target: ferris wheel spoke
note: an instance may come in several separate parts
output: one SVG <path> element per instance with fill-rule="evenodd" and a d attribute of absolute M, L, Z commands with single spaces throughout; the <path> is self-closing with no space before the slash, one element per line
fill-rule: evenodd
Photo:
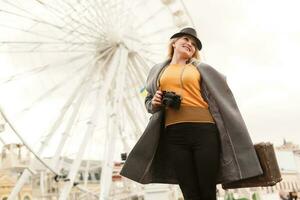
<path fill-rule="evenodd" d="M 128 151 L 130 150 L 130 147 L 126 137 L 125 127 L 124 123 L 126 118 L 127 118 L 127 113 L 125 113 L 125 108 L 124 110 L 123 105 L 124 99 L 120 100 L 122 101 L 122 106 L 119 106 L 120 109 L 121 107 L 123 108 L 118 110 L 122 111 L 118 113 L 117 119 L 119 122 L 119 131 L 118 129 L 119 136 L 121 140 L 125 150 Z"/>
<path fill-rule="evenodd" d="M 32 31 L 16 27 L 10 26 L 4 24 L 0 24 L 0 27 L 3 27 L 8 29 L 15 30 L 22 32 L 31 34 L 32 35 L 41 37 L 55 40 L 65 42 L 67 43 L 71 41 L 66 41 L 62 39 L 55 37 L 47 35 Z"/>
<path fill-rule="evenodd" d="M 128 10 L 132 13 L 130 13 L 133 17 L 133 18 L 137 19 L 140 17 L 135 14 L 137 13 L 131 12 L 135 9 L 139 9 L 142 5 L 143 6 L 150 1 L 144 0 L 135 1 L 131 0 L 131 2 L 133 3 L 129 4 L 128 8 L 129 8 Z"/>
<path fill-rule="evenodd" d="M 56 171 L 41 158 L 31 147 L 21 135 L 17 130 L 12 124 L 9 119 L 8 119 L 6 114 L 2 108 L 0 106 L 0 112 L 1 112 L 3 117 L 7 123 L 14 133 L 26 147 L 34 156 L 43 166 L 50 170 L 53 174 L 57 175 L 60 174 Z"/>
<path fill-rule="evenodd" d="M 75 118 L 74 119 L 75 115 L 76 114 L 72 114 L 73 118 L 69 120 L 67 127 L 65 131 L 63 131 L 64 135 L 63 133 L 60 143 L 61 144 L 59 144 L 52 162 L 54 163 L 55 167 L 55 169 L 60 169 L 58 160 L 60 155 L 64 155 L 62 153 L 63 148 L 65 145 L 69 136 L 71 135 L 69 133 L 71 130 L 72 125 L 74 127 L 79 122 L 74 122 Z M 82 92 L 79 98 L 79 100 L 77 100 L 75 107 L 74 105 L 75 110 L 73 110 L 73 113 L 76 111 L 77 113 L 80 106 L 79 104 L 81 104 L 84 99 L 87 95 L 87 92 L 91 92 L 91 82 L 92 80 L 90 78 L 90 89 L 87 91 L 86 89 Z M 103 60 L 102 65 L 107 65 L 108 62 L 111 58 L 114 52 L 113 50 L 110 50 L 104 61 Z M 95 73 L 98 66 L 96 65 L 95 64 L 96 68 L 93 70 L 92 74 L 96 75 L 99 73 Z M 92 118 L 88 119 L 91 120 L 91 119 Z M 91 136 L 92 138 L 92 135 Z"/>
<path fill-rule="evenodd" d="M 154 54 L 158 55 L 158 51 L 159 53 L 162 49 L 166 49 L 166 51 L 168 47 L 168 43 L 166 42 L 162 42 L 152 43 L 146 42 L 148 43 L 141 43 L 142 48 L 145 50 L 152 52 L 154 52 Z M 150 49 L 152 50 L 149 50 Z"/>
<path fill-rule="evenodd" d="M 183 0 L 180 0 L 180 2 L 184 10 L 186 15 L 187 15 L 192 26 L 193 27 L 195 27 L 194 21 L 193 20 L 189 12 L 188 13 L 188 9 L 187 9 L 185 4 Z"/>
<path fill-rule="evenodd" d="M 68 44 L 64 46 L 61 50 L 67 52 L 74 52 L 79 51 L 94 52 L 96 44 L 97 43 L 93 43 L 93 46 L 88 47 L 85 43 L 70 43 L 72 44 Z M 92 44 L 91 42 L 90 44 Z"/>
<path fill-rule="evenodd" d="M 40 153 L 42 153 L 42 149 L 48 144 L 53 134 L 57 129 L 61 123 L 63 118 L 77 96 L 78 94 L 78 92 L 82 87 L 86 81 L 86 77 L 87 77 L 91 76 L 93 71 L 87 71 L 86 74 L 83 75 L 80 82 L 78 84 L 74 89 L 70 96 L 62 107 L 60 114 L 49 130 L 49 131 L 45 137 L 45 140 L 41 140 L 42 142 Z"/>
<path fill-rule="evenodd" d="M 88 48 L 84 45 L 76 44 L 72 44 L 70 45 L 66 45 L 62 51 L 69 52 L 91 52 L 89 53 L 95 52 L 95 47 L 91 48 Z"/>
<path fill-rule="evenodd" d="M 167 26 L 169 27 L 165 27 L 160 29 L 153 32 L 151 32 L 141 36 L 143 38 L 147 38 L 157 36 L 157 34 L 161 34 L 160 35 L 164 33 L 165 32 L 169 32 L 175 29 L 177 29 L 177 27 L 173 26 Z"/>
<path fill-rule="evenodd" d="M 105 30 L 106 30 L 108 25 L 107 24 L 109 16 L 105 13 L 107 12 L 103 12 L 103 8 L 99 3 L 99 0 L 95 0 L 93 1 L 94 3 L 94 10 L 96 14 L 98 21 L 101 25 L 99 28 L 100 28 L 103 33 L 104 31 Z M 89 0 L 88 2 L 90 2 Z M 101 10 L 102 12 L 100 12 Z"/>
<path fill-rule="evenodd" d="M 0 79 L 0 85 L 8 83 L 12 81 L 21 80 L 19 79 L 26 78 L 31 75 L 35 75 L 41 72 L 43 72 L 49 69 L 57 68 L 58 67 L 66 64 L 70 64 L 83 58 L 87 55 L 85 54 L 81 54 L 83 55 L 77 55 L 70 58 L 69 59 L 54 63 L 41 66 L 42 67 L 33 67 L 32 69 L 15 74 L 3 80 Z"/>
<path fill-rule="evenodd" d="M 129 69 L 131 73 L 128 74 L 134 73 L 132 74 L 134 74 L 136 78 L 132 80 L 139 80 L 140 84 L 140 85 L 144 85 L 146 78 L 146 76 L 144 70 L 139 69 L 139 67 L 137 66 L 141 66 L 143 65 L 138 65 L 137 61 L 136 60 L 134 57 L 132 57 L 130 58 Z M 147 66 L 146 67 L 147 69 Z"/>
<path fill-rule="evenodd" d="M 16 13 L 9 11 L 4 10 L 0 10 L 0 12 L 8 14 L 6 15 L 11 15 L 17 17 L 31 21 L 35 23 L 43 24 L 56 29 L 57 30 L 68 33 L 76 32 L 80 35 L 87 37 L 94 38 L 94 39 L 97 38 L 95 35 L 93 35 L 86 33 L 81 32 L 68 29 L 67 30 L 64 26 L 55 24 L 52 23 L 47 21 L 38 19 L 31 17 L 30 17 Z"/>
<path fill-rule="evenodd" d="M 127 81 L 127 85 L 131 86 L 128 88 L 134 88 L 132 89 L 128 89 L 127 87 L 126 97 L 124 100 L 125 103 L 126 99 L 133 99 L 136 101 L 130 101 L 127 103 L 128 109 L 128 110 L 124 111 L 127 115 L 131 114 L 132 111 L 138 112 L 139 116 L 138 118 L 141 119 L 143 119 L 145 115 L 144 111 L 143 111 L 145 106 L 144 105 L 144 100 L 142 100 L 140 87 L 144 85 L 144 81 L 141 83 L 136 83 L 139 82 L 134 79 L 139 76 L 134 75 L 130 69 L 129 71 L 129 75 Z M 141 109 L 136 109 L 137 105 L 138 104 Z M 142 127 L 139 126 L 138 130 L 140 131 Z M 129 105 L 130 105 L 130 109 L 129 110 Z M 134 115 L 136 115 L 135 113 Z M 142 122 L 141 124 L 143 124 Z"/>
<path fill-rule="evenodd" d="M 131 63 L 129 66 L 128 73 L 128 75 L 129 73 L 128 78 L 134 78 L 132 77 L 136 78 L 130 81 L 130 80 L 127 81 L 130 87 L 137 88 L 141 89 L 144 84 L 143 80 L 141 79 L 143 78 L 138 77 L 136 72 L 134 72 L 136 71 L 132 69 L 133 67 L 133 66 Z M 129 93 L 128 96 L 130 95 Z"/>
<path fill-rule="evenodd" d="M 71 18 L 71 20 L 76 22 L 78 24 L 85 27 L 88 32 L 92 32 L 90 31 L 93 30 L 96 36 L 100 32 L 94 27 L 97 27 L 97 24 L 89 19 L 86 15 L 86 10 L 90 15 L 90 11 L 89 7 L 84 6 L 83 10 L 79 10 L 73 6 L 67 1 L 60 1 L 59 0 L 60 4 L 64 4 L 68 6 L 73 12 L 71 15 L 70 13 L 67 17 Z M 72 18 L 73 13 L 78 17 L 81 21 L 78 20 L 73 17 Z M 79 4 L 82 5 L 84 4 Z"/>
<path fill-rule="evenodd" d="M 4 145 L 7 143 L 1 138 L 3 137 L 0 137 L 0 142 Z"/>
<path fill-rule="evenodd" d="M 124 102 L 126 111 L 128 116 L 130 120 L 129 119 L 129 123 L 131 123 L 131 126 L 135 128 L 139 133 L 142 133 L 143 128 L 141 126 L 137 121 L 136 123 L 136 116 L 134 116 L 133 112 L 132 114 L 132 110 L 136 110 L 135 109 L 131 109 L 133 108 L 129 106 L 129 104 L 128 100 L 125 100 Z M 134 135 L 136 140 L 138 138 L 139 138 L 140 135 L 136 134 Z"/>
<path fill-rule="evenodd" d="M 137 100 L 135 101 L 139 101 L 141 106 L 139 110 L 137 110 L 137 114 L 142 123 L 139 124 L 147 124 L 148 119 L 149 119 L 147 114 L 145 113 L 146 109 L 144 102 L 144 98 L 142 97 L 141 96 L 138 92 L 139 91 L 137 91 L 135 99 Z M 133 102 L 131 102 L 131 103 L 131 107 L 133 110 L 134 106 Z M 141 131 L 140 134 L 142 133 Z"/>
<path fill-rule="evenodd" d="M 84 183 L 84 187 L 87 188 L 88 180 L 89 173 L 90 169 L 90 160 L 87 160 L 86 165 L 84 171 L 84 175 L 83 179 Z M 89 142 L 91 144 L 88 146 L 88 150 L 87 150 L 89 153 L 90 155 L 91 151 L 92 141 L 93 141 L 92 136 Z"/>
<path fill-rule="evenodd" d="M 115 8 L 115 14 L 116 18 L 115 21 L 117 22 L 118 28 L 122 30 L 125 26 L 123 26 L 129 23 L 132 23 L 130 16 L 130 11 L 129 9 L 125 9 L 125 5 L 127 5 L 127 1 L 125 4 L 125 1 L 121 0 L 122 1 L 116 1 L 114 6 L 113 4 L 111 7 Z"/>
<path fill-rule="evenodd" d="M 66 35 L 71 36 L 77 33 L 77 35 L 76 40 L 80 39 L 84 41 L 86 41 L 87 38 L 85 37 L 81 34 L 78 35 L 79 34 L 75 31 L 73 30 L 77 30 L 80 27 L 84 26 L 86 24 L 82 22 L 77 20 L 73 17 L 70 15 L 73 15 L 74 11 L 71 11 L 67 14 L 66 14 L 58 9 L 44 2 L 38 1 L 36 0 L 36 2 L 37 2 L 43 6 L 46 10 L 48 10 L 53 13 L 54 16 L 63 22 L 65 27 L 71 27 L 67 30 L 71 30 L 66 33 Z M 94 25 L 91 27 L 92 26 L 84 27 L 88 31 L 90 31 L 90 29 L 93 29 Z M 75 29 L 73 24 L 67 21 L 68 17 L 73 23 L 74 21 L 76 26 Z M 56 3 L 59 5 L 59 2 Z M 79 39 L 78 37 L 79 35 Z"/>
<path fill-rule="evenodd" d="M 16 42 L 8 41 L 0 41 L 0 47 L 1 45 L 3 49 L 15 49 L 13 50 L 0 50 L 0 52 L 7 53 L 11 52 L 18 53 L 26 52 L 30 53 L 43 52 L 62 51 L 71 52 L 75 50 L 69 50 L 70 47 L 79 46 L 85 50 L 81 50 L 82 52 L 86 51 L 90 51 L 94 50 L 94 46 L 97 44 L 93 42 L 62 42 L 36 41 L 29 41 L 31 42 L 23 41 L 14 41 Z M 63 50 L 62 46 L 63 47 L 65 48 Z M 57 49 L 60 48 L 61 50 Z M 39 48 L 41 49 L 36 49 Z M 26 49 L 28 50 L 23 50 Z M 47 50 L 42 50 L 45 49 Z"/>
<path fill-rule="evenodd" d="M 0 44 L 50 44 L 48 45 L 55 44 L 63 44 L 80 45 L 93 45 L 96 43 L 92 42 L 59 42 L 43 41 L 29 41 L 31 42 L 23 41 L 18 41 L 14 42 L 10 41 L 0 41 Z"/>
<path fill-rule="evenodd" d="M 62 137 L 54 155 L 54 157 L 52 160 L 52 162 L 57 170 L 58 170 L 58 160 L 60 155 L 61 155 L 63 148 L 65 145 L 66 141 L 69 136 L 71 129 L 74 125 L 75 120 L 79 113 L 79 109 L 81 108 L 86 96 L 88 95 L 88 92 L 91 92 L 93 78 L 95 78 L 95 77 L 91 75 L 97 75 L 99 69 L 97 65 L 95 65 L 89 75 L 89 76 L 84 77 L 85 79 L 84 88 L 83 86 L 79 92 L 78 92 L 79 97 L 74 106 L 74 108 L 72 112 L 71 117 L 68 122 L 64 131 Z M 113 52 L 109 52 L 111 53 L 107 56 L 103 62 L 104 65 L 106 65 L 111 57 Z"/>
<path fill-rule="evenodd" d="M 88 62 L 87 62 L 74 72 L 69 74 L 64 80 L 59 82 L 59 83 L 52 87 L 48 90 L 47 90 L 43 93 L 37 98 L 22 110 L 19 114 L 29 111 L 32 108 L 37 104 L 46 99 L 52 94 L 63 87 L 64 86 L 70 81 L 76 77 L 75 75 L 79 72 L 85 69 L 91 61 L 90 59 Z"/>
<path fill-rule="evenodd" d="M 85 9 L 88 11 L 89 15 L 91 18 L 86 17 L 88 16 L 83 15 L 83 16 L 86 20 L 87 21 L 94 27 L 93 29 L 96 35 L 102 35 L 103 37 L 103 32 L 101 28 L 103 24 L 101 24 L 99 23 L 99 19 L 96 17 L 92 15 L 92 9 L 94 12 L 95 8 L 94 5 L 91 5 L 90 1 L 87 1 L 88 5 L 85 5 Z M 79 3 L 80 5 L 84 5 L 80 2 Z M 84 14 L 83 12 L 80 13 Z"/>
<path fill-rule="evenodd" d="M 134 89 L 131 95 L 131 90 L 126 93 L 128 94 L 126 98 L 128 99 L 140 99 L 141 97 L 141 86 L 144 86 L 145 84 L 145 80 L 146 80 L 142 74 L 145 72 L 139 72 L 141 71 L 136 69 L 136 65 L 134 64 L 138 64 L 132 59 L 130 59 L 132 64 L 128 65 L 128 75 L 127 84 L 133 86 L 129 88 L 134 88 Z M 138 104 L 139 104 L 141 109 L 139 110 L 143 110 L 144 106 L 144 102 L 143 101 L 139 101 L 137 100 Z M 142 115 L 138 118 L 141 119 L 143 118 Z M 136 70 L 134 70 L 135 68 Z M 132 103 L 131 101 L 130 103 Z"/>
<path fill-rule="evenodd" d="M 160 41 L 162 42 L 155 42 L 149 43 L 151 42 L 143 43 L 142 44 L 142 45 L 147 47 L 150 46 L 165 46 L 168 44 L 164 41 Z"/>
<path fill-rule="evenodd" d="M 147 49 L 141 49 L 141 52 L 143 52 L 148 55 L 157 56 L 161 56 L 161 53 L 153 51 L 151 51 Z"/>
<path fill-rule="evenodd" d="M 87 148 L 87 143 L 89 139 L 94 131 L 96 122 L 98 121 L 100 111 L 101 110 L 97 109 L 97 104 L 95 104 L 95 107 L 91 115 L 91 120 L 89 124 L 87 125 L 86 130 L 84 134 L 84 137 L 81 143 L 78 151 L 76 155 L 76 158 L 68 175 L 68 177 L 70 181 L 66 183 L 62 189 L 61 194 L 60 192 L 59 200 L 66 200 L 70 191 L 71 190 L 77 173 L 79 169 L 80 164 L 82 161 L 82 157 L 86 148 Z M 102 92 L 103 91 L 99 89 L 97 90 L 96 101 L 94 102 L 100 102 L 103 95 L 105 97 L 108 90 L 106 88 L 106 90 Z M 108 84 L 111 85 L 112 79 L 109 78 L 112 76 L 108 76 Z M 117 67 L 113 67 L 111 71 L 115 73 L 115 69 L 117 69 Z"/>
<path fill-rule="evenodd" d="M 111 95 L 107 102 L 109 107 L 107 110 L 106 116 L 111 118 L 111 120 L 107 120 L 107 130 L 105 135 L 104 154 L 103 165 L 101 173 L 100 187 L 101 187 L 99 199 L 105 199 L 105 198 L 109 192 L 109 187 L 111 183 L 111 179 L 113 167 L 113 155 L 115 148 L 116 144 L 116 140 L 117 126 L 120 125 L 117 121 L 118 111 L 119 102 L 123 95 L 124 90 L 123 90 L 125 79 L 125 72 L 128 61 L 128 51 L 125 46 L 121 45 L 118 50 L 118 54 L 115 55 L 119 57 L 118 64 L 111 63 L 114 69 L 110 70 L 111 73 L 108 74 L 108 84 L 110 85 L 114 83 L 115 91 L 114 95 Z M 105 84 L 103 91 L 104 97 L 108 90 Z M 113 75 L 116 75 L 116 78 L 112 78 Z M 115 81 L 120 81 L 120 85 Z"/>
<path fill-rule="evenodd" d="M 130 13 L 128 9 L 126 11 L 125 6 L 125 1 L 122 1 L 118 2 L 117 0 L 116 4 L 118 4 L 115 7 L 115 21 L 118 22 L 116 25 L 121 32 L 122 32 L 125 27 L 129 27 L 128 26 L 127 24 L 131 24 L 131 20 L 130 16 L 129 12 Z"/>
<path fill-rule="evenodd" d="M 65 51 L 67 50 L 41 50 L 35 51 L 29 50 L 27 51 L 0 51 L 0 53 L 18 54 L 31 53 L 92 53 L 95 51 L 91 50 L 71 50 Z"/>
<path fill-rule="evenodd" d="M 80 199 L 78 200 L 82 199 L 86 199 L 86 195 L 89 194 L 90 194 L 96 198 L 98 199 L 99 198 L 99 194 L 97 194 L 97 193 L 90 190 L 87 190 L 86 188 L 79 185 L 75 186 L 81 191 L 85 193 L 85 194 L 78 198 Z"/>
<path fill-rule="evenodd" d="M 82 78 L 82 80 L 73 91 L 72 93 L 65 103 L 58 117 L 54 123 L 52 125 L 49 130 L 49 131 L 44 140 L 42 140 L 38 152 L 39 155 L 42 154 L 45 149 L 53 136 L 56 130 L 58 129 L 62 122 L 62 120 L 66 114 L 68 110 L 72 104 L 78 93 L 78 90 L 84 85 L 83 83 L 85 82 L 85 78 L 90 75 L 90 72 L 88 72 Z M 19 192 L 22 187 L 26 182 L 30 175 L 28 172 L 22 174 L 17 183 L 10 196 L 11 199 L 15 199 L 16 196 Z M 101 57 L 105 56 L 105 54 L 102 54 L 99 59 L 101 59 Z M 111 53 L 111 49 L 108 49 L 108 53 Z"/>
<path fill-rule="evenodd" d="M 134 13 L 131 11 L 133 10 L 135 5 L 133 4 L 136 3 L 132 0 L 130 0 L 127 4 L 127 0 L 125 5 L 125 1 L 122 1 L 124 5 L 123 5 L 122 9 L 123 8 L 120 15 L 119 14 L 119 19 L 120 23 L 118 23 L 122 26 L 124 24 L 123 28 L 124 27 L 125 29 L 125 25 L 127 27 L 133 27 L 134 19 L 136 19 Z"/>
<path fill-rule="evenodd" d="M 29 16 L 37 17 L 35 16 L 30 12 L 22 8 L 18 5 L 11 2 L 7 0 L 2 0 L 2 2 L 6 4 L 11 6 L 11 7 L 15 8 L 20 11 L 24 12 L 25 15 L 25 13 L 31 15 Z"/>
<path fill-rule="evenodd" d="M 65 145 L 66 141 L 70 135 L 72 128 L 74 128 L 75 123 L 74 123 L 79 114 L 80 108 L 82 108 L 85 98 L 91 90 L 92 86 L 93 76 L 91 77 L 85 77 L 86 81 L 85 81 L 84 85 L 78 93 L 79 96 L 78 99 L 74 105 L 74 109 L 72 110 L 71 117 L 70 117 L 64 130 L 58 145 L 55 152 L 54 156 L 52 160 L 53 165 L 56 170 L 59 170 L 58 166 L 59 162 L 59 158 Z M 91 72 L 91 75 L 96 74 L 97 70 L 97 66 L 95 64 L 95 66 Z"/>
<path fill-rule="evenodd" d="M 39 23 L 51 26 L 57 29 L 62 30 L 64 29 L 64 27 L 54 24 L 48 22 L 43 20 L 32 18 L 34 17 L 31 17 L 19 14 L 14 12 L 3 10 L 0 9 L 0 14 L 1 12 L 3 13 L 24 19 L 26 19 L 33 22 L 38 23 Z"/>
<path fill-rule="evenodd" d="M 145 117 L 144 108 L 145 110 L 144 99 L 141 95 L 141 88 L 136 86 L 135 86 L 133 90 L 129 91 L 128 92 L 129 88 L 128 90 L 127 88 L 128 94 L 127 98 L 130 99 L 135 99 L 135 101 L 130 101 L 129 103 L 132 108 L 134 111 L 138 113 L 139 117 L 139 119 L 143 119 Z M 135 85 L 135 84 L 132 79 L 129 84 Z M 137 103 L 140 107 L 140 109 L 133 109 L 137 107 Z M 144 124 L 146 123 L 142 123 L 140 124 Z M 139 86 L 141 86 L 140 84 Z M 145 120 L 144 122 L 146 122 Z"/>
<path fill-rule="evenodd" d="M 152 66 L 150 67 L 145 60 L 149 61 L 149 62 L 153 64 L 157 63 L 153 60 L 141 55 L 138 53 L 135 54 L 135 55 L 137 59 L 140 63 L 142 66 L 146 66 L 147 67 L 146 72 L 149 72 Z"/>
<path fill-rule="evenodd" d="M 58 16 L 58 18 L 62 19 L 68 27 L 69 24 L 71 27 L 71 23 L 67 22 L 66 19 L 68 18 L 70 19 L 78 25 L 85 27 L 87 31 L 93 30 L 97 33 L 98 31 L 94 28 L 98 25 L 86 17 L 85 13 L 87 10 L 89 14 L 90 12 L 88 7 L 84 7 L 84 9 L 79 11 L 76 8 L 66 1 L 56 1 L 56 4 L 62 7 L 63 3 L 68 6 L 69 9 L 71 9 L 67 15 L 62 11 L 61 11 L 53 6 L 44 2 L 38 1 L 36 1 L 40 4 L 46 8 L 46 9 L 51 10 L 57 14 L 55 15 L 62 15 L 62 17 Z M 83 17 L 87 21 L 80 21 L 71 16 L 73 16 L 73 15 L 77 16 L 81 19 L 83 18 L 81 16 L 83 15 Z"/>
<path fill-rule="evenodd" d="M 38 18 L 36 15 L 35 16 L 31 10 L 27 10 L 21 7 L 21 5 L 18 5 L 11 2 L 7 0 L 2 0 L 2 1 L 11 6 L 27 14 L 35 19 L 42 18 L 39 16 Z M 63 18 L 59 17 L 57 14 L 52 11 L 50 11 L 56 19 L 59 19 L 60 21 L 64 21 Z M 46 6 L 45 5 L 45 3 L 42 3 L 42 2 L 38 0 L 34 0 L 33 2 L 37 2 L 39 3 L 38 5 Z M 32 26 L 34 26 L 39 23 L 37 22 Z M 49 11 L 48 9 L 47 11 Z"/>
<path fill-rule="evenodd" d="M 147 18 L 142 22 L 135 27 L 133 28 L 135 29 L 139 29 L 143 27 L 143 26 L 154 18 L 158 16 L 159 14 L 160 13 L 166 9 L 167 7 L 164 6 L 160 8 Z"/>
<path fill-rule="evenodd" d="M 142 58 L 145 60 L 146 60 L 153 65 L 155 65 L 157 62 L 155 60 L 145 57 Z"/>
<path fill-rule="evenodd" d="M 101 15 L 103 19 L 104 27 L 105 31 L 106 31 L 110 28 L 109 24 L 114 24 L 109 13 L 105 12 L 105 10 L 110 10 L 107 7 L 107 2 L 105 2 L 102 0 L 98 0 L 94 0 L 95 4 L 100 11 L 101 11 L 102 15 Z M 101 4 L 100 6 L 99 1 L 101 2 Z"/>
<path fill-rule="evenodd" d="M 111 24 L 116 24 L 116 27 L 118 27 L 118 29 L 122 29 L 124 24 L 122 22 L 126 21 L 128 24 L 128 18 L 125 18 L 124 15 L 126 15 L 126 12 L 123 11 L 125 5 L 125 1 L 116 0 L 114 1 L 105 1 L 101 0 L 101 1 L 103 5 L 103 9 L 111 10 L 109 11 L 113 14 L 111 16 L 110 14 L 107 18 Z M 106 13 L 108 12 L 104 12 L 102 13 Z"/>
<path fill-rule="evenodd" d="M 99 33 L 103 34 L 103 29 L 104 31 L 103 27 L 105 23 L 105 22 L 102 17 L 101 14 L 100 12 L 99 14 L 99 10 L 97 6 L 99 5 L 96 4 L 92 5 L 90 0 L 85 2 L 88 3 L 88 7 L 90 10 L 90 14 L 93 11 L 94 14 L 92 15 L 92 14 L 90 15 L 93 16 L 94 20 L 97 26 L 95 27 L 97 28 Z"/>
<path fill-rule="evenodd" d="M 155 55 L 151 54 L 141 51 L 139 53 L 145 62 L 148 63 L 153 66 L 156 62 L 154 61 L 158 60 L 159 57 L 160 59 L 161 55 Z"/>

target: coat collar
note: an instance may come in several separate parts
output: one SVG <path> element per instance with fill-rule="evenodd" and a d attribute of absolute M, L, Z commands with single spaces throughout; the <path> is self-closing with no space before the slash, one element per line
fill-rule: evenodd
<path fill-rule="evenodd" d="M 151 79 L 146 82 L 148 82 L 148 86 L 151 86 L 148 89 L 154 94 L 158 88 L 159 84 L 159 79 L 162 74 L 163 70 L 164 72 L 165 67 L 167 67 L 171 61 L 171 59 L 168 59 L 163 62 L 159 63 L 155 65 L 152 73 L 152 77 Z M 199 70 L 200 73 L 202 70 L 202 66 L 206 64 L 195 61 L 191 63 Z"/>
<path fill-rule="evenodd" d="M 147 81 L 147 91 L 151 92 L 153 95 L 157 91 L 158 85 L 158 81 L 162 71 L 171 61 L 171 59 L 168 59 L 163 62 L 156 64 L 150 71 Z"/>

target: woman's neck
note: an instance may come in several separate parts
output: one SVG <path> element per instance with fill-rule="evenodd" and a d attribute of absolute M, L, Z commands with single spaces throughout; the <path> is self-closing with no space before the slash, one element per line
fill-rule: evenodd
<path fill-rule="evenodd" d="M 183 65 L 187 64 L 188 58 L 184 58 L 177 55 L 173 54 L 173 56 L 171 60 L 170 64 L 178 64 Z"/>

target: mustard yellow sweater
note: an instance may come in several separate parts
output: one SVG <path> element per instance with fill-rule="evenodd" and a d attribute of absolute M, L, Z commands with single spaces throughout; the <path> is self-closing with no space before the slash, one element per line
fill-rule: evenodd
<path fill-rule="evenodd" d="M 159 89 L 163 91 L 172 91 L 181 96 L 182 98 L 180 110 L 176 110 L 171 108 L 167 108 L 166 115 L 165 126 L 178 123 L 185 122 L 204 122 L 215 123 L 208 109 L 208 104 L 204 100 L 201 95 L 200 90 L 200 74 L 196 67 L 191 64 L 186 65 L 172 64 L 167 66 L 160 78 L 159 83 Z"/>

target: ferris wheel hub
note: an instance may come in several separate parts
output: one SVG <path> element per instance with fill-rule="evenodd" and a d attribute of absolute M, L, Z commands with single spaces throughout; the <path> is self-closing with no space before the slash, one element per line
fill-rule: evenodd
<path fill-rule="evenodd" d="M 122 42 L 123 34 L 122 35 L 119 31 L 113 30 L 109 30 L 106 34 L 106 38 L 110 44 L 118 44 Z"/>

